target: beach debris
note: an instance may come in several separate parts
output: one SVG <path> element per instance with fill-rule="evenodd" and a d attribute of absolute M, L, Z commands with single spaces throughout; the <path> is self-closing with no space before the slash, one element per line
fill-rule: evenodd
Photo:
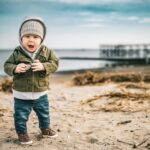
<path fill-rule="evenodd" d="M 61 130 L 59 129 L 57 129 L 57 132 L 61 132 Z"/>
<path fill-rule="evenodd" d="M 0 89 L 5 92 L 12 92 L 12 84 L 13 82 L 11 77 L 5 77 L 1 82 L 1 88 Z"/>
<path fill-rule="evenodd" d="M 143 81 L 146 82 L 148 82 L 149 84 L 150 80 L 150 74 L 145 74 L 144 77 Z"/>
<path fill-rule="evenodd" d="M 104 95 L 97 95 L 95 96 L 94 96 L 85 100 L 81 100 L 80 104 L 81 102 L 81 106 L 82 105 L 90 103 L 99 99 L 102 97 L 104 97 Z"/>
<path fill-rule="evenodd" d="M 148 138 L 141 141 L 141 142 L 136 145 L 135 143 L 133 146 L 133 148 L 136 148 L 147 142 Z"/>
<path fill-rule="evenodd" d="M 150 144 L 149 142 L 146 146 L 146 148 L 150 150 Z"/>
<path fill-rule="evenodd" d="M 131 123 L 131 120 L 125 120 L 127 121 L 122 121 L 117 123 L 117 125 L 128 124 L 126 123 Z"/>
<path fill-rule="evenodd" d="M 119 142 L 133 146 L 136 144 L 127 142 L 117 139 L 117 142 Z"/>
<path fill-rule="evenodd" d="M 73 83 L 76 85 L 84 85 L 91 84 L 102 83 L 106 81 L 107 79 L 108 81 L 107 76 L 105 76 L 98 74 L 94 72 L 89 71 L 83 74 L 77 74 L 73 79 Z"/>
<path fill-rule="evenodd" d="M 98 139 L 91 137 L 89 140 L 89 141 L 91 144 L 99 142 L 98 141 Z"/>
<path fill-rule="evenodd" d="M 72 82 L 73 80 L 73 84 L 78 85 L 89 85 L 101 83 L 105 83 L 106 81 L 109 82 L 121 83 L 122 82 L 128 82 L 137 83 L 142 82 L 149 83 L 150 81 L 150 74 L 138 73 L 134 72 L 128 73 L 113 73 L 105 74 L 107 73 L 95 72 L 88 71 L 86 72 L 81 74 L 77 74 L 73 77 Z"/>
<path fill-rule="evenodd" d="M 141 75 L 140 74 L 130 73 L 117 73 L 119 74 L 114 74 L 110 76 L 110 78 L 112 82 L 140 82 L 141 80 Z"/>
<path fill-rule="evenodd" d="M 150 94 L 142 93 L 134 93 L 123 90 L 122 91 L 110 92 L 111 93 L 104 95 L 110 97 L 111 98 L 115 97 L 118 98 L 116 97 L 123 98 L 128 98 L 133 100 L 144 99 L 149 99 L 150 98 Z"/>
<path fill-rule="evenodd" d="M 132 83 L 126 82 L 128 83 L 121 83 L 119 86 L 125 87 L 127 89 L 139 89 L 142 90 L 140 89 L 145 90 L 149 90 L 150 89 L 150 85 L 141 83 Z"/>
<path fill-rule="evenodd" d="M 89 98 L 85 100 L 82 100 L 81 103 L 82 105 L 85 104 L 92 102 L 99 99 L 103 97 L 114 98 L 123 98 L 121 99 L 127 98 L 133 100 L 145 99 L 149 99 L 150 98 L 150 94 L 140 93 L 134 93 L 123 90 L 122 91 L 108 92 L 110 93 L 99 95 L 94 96 L 91 98 Z"/>
<path fill-rule="evenodd" d="M 118 139 L 117 141 L 122 143 L 127 144 L 132 146 L 132 148 L 137 148 L 147 142 L 148 138 L 146 139 L 145 139 L 138 143 L 138 144 L 126 142 Z"/>
<path fill-rule="evenodd" d="M 4 114 L 2 113 L 0 113 L 0 117 L 4 116 Z"/>
<path fill-rule="evenodd" d="M 103 94 L 97 95 L 87 99 L 79 101 L 83 109 L 89 111 L 97 111 L 114 112 L 133 112 L 144 111 L 149 110 L 150 100 L 150 95 L 147 91 L 147 93 L 143 92 L 144 93 L 139 92 L 135 92 L 135 93 L 124 90 L 121 90 L 117 91 L 112 91 L 105 94 Z"/>

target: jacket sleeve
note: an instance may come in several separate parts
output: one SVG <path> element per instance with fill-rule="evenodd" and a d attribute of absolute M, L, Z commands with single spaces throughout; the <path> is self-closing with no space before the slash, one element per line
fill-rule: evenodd
<path fill-rule="evenodd" d="M 15 64 L 15 60 L 14 53 L 11 55 L 10 56 L 5 62 L 4 65 L 4 69 L 5 73 L 6 73 L 11 76 L 15 75 L 14 74 L 14 71 L 17 65 Z"/>
<path fill-rule="evenodd" d="M 48 75 L 54 72 L 58 69 L 59 63 L 59 62 L 58 58 L 57 58 L 52 50 L 50 50 L 50 54 L 49 57 L 48 62 L 43 63 L 43 65 L 45 69 L 45 75 Z"/>

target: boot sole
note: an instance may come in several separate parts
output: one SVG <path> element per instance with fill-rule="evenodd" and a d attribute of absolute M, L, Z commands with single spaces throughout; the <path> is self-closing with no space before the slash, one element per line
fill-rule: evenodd
<path fill-rule="evenodd" d="M 33 143 L 32 141 L 27 141 L 29 142 L 20 142 L 21 145 L 29 145 Z"/>
<path fill-rule="evenodd" d="M 46 135 L 42 135 L 44 139 L 45 138 L 54 138 L 58 137 L 58 134 L 57 134 L 53 136 Z"/>

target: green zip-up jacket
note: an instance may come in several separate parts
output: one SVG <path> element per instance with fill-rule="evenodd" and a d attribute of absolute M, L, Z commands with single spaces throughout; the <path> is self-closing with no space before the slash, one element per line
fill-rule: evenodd
<path fill-rule="evenodd" d="M 43 45 L 42 45 L 38 51 L 38 52 L 35 57 L 35 59 L 38 59 L 43 65 L 45 69 L 45 71 L 41 71 L 33 72 L 31 68 L 24 73 L 14 73 L 14 71 L 17 65 L 21 63 L 30 64 L 34 63 L 32 59 L 20 46 L 15 49 L 12 54 L 6 61 L 4 64 L 4 70 L 8 75 L 13 76 L 13 89 L 17 91 L 26 92 L 41 92 L 49 89 L 49 75 L 57 70 L 59 63 L 59 61 L 54 54 L 52 50 Z"/>

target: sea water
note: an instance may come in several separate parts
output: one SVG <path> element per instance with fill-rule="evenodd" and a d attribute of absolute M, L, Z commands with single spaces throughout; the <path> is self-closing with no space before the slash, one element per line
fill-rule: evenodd
<path fill-rule="evenodd" d="M 111 63 L 106 61 L 95 59 L 92 60 L 88 59 L 61 59 L 62 57 L 66 57 L 83 58 L 99 58 L 99 50 L 91 49 L 72 49 L 54 49 L 54 52 L 59 59 L 59 67 L 57 71 L 57 72 L 66 71 L 78 70 L 87 69 L 100 68 L 104 68 L 107 64 Z M 13 51 L 14 50 L 10 50 L 4 49 L 6 50 L 1 49 L 0 52 L 1 59 L 0 68 L 0 75 L 5 75 L 4 71 L 4 67 L 3 66 L 5 61 L 6 61 Z"/>

